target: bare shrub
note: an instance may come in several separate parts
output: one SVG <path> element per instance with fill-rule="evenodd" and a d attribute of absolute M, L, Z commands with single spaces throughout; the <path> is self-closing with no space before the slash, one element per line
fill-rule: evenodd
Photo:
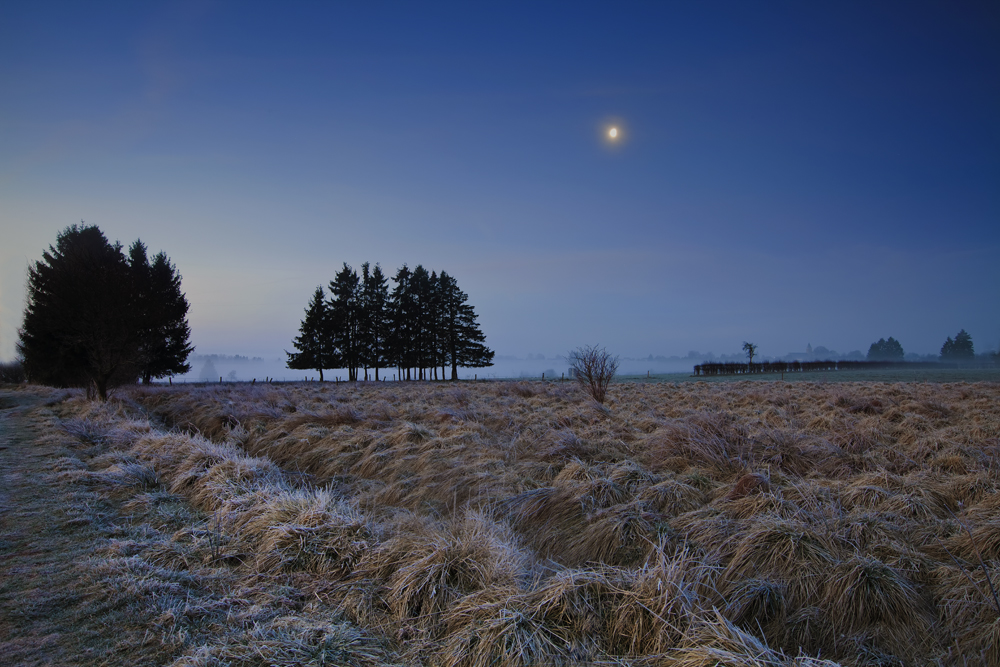
<path fill-rule="evenodd" d="M 619 364 L 619 358 L 608 353 L 606 349 L 595 346 L 586 346 L 570 352 L 568 359 L 570 363 L 570 372 L 598 403 L 603 404 L 605 400 L 608 387 L 615 375 Z"/>

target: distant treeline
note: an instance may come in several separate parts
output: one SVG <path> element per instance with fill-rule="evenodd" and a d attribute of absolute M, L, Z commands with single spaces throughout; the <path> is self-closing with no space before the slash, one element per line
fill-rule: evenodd
<path fill-rule="evenodd" d="M 836 361 L 829 360 L 825 361 L 775 361 L 749 364 L 732 362 L 719 363 L 713 362 L 694 365 L 694 376 L 705 376 L 807 372 L 845 370 L 906 369 L 942 369 L 968 367 L 968 364 L 928 362 L 884 361 L 866 361 L 846 360 Z"/>
<path fill-rule="evenodd" d="M 211 361 L 243 363 L 252 362 L 261 362 L 265 360 L 259 356 L 251 358 L 247 356 L 236 354 L 237 355 L 215 354 L 196 354 L 189 357 L 193 361 Z"/>

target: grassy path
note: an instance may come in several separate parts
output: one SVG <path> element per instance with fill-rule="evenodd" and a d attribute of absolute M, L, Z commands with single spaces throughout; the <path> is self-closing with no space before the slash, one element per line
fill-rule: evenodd
<path fill-rule="evenodd" d="M 108 592 L 107 583 L 94 578 L 86 564 L 116 526 L 117 509 L 60 471 L 83 466 L 72 446 L 79 444 L 58 431 L 52 408 L 45 397 L 21 392 L 0 392 L 0 665 L 68 665 L 163 664 L 162 647 L 144 646 L 118 623 L 127 616 L 130 627 L 142 616 L 142 605 Z"/>

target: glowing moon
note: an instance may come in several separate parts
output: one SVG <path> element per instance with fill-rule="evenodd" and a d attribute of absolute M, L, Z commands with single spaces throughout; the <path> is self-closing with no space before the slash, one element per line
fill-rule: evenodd
<path fill-rule="evenodd" d="M 615 127 L 611 127 L 608 132 L 609 138 L 613 139 L 617 138 L 618 134 L 618 129 Z"/>

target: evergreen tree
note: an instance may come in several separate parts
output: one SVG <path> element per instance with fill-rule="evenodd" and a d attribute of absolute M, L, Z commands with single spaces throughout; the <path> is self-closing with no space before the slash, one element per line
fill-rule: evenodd
<path fill-rule="evenodd" d="M 380 265 L 376 264 L 373 270 L 369 271 L 369 263 L 362 264 L 362 288 L 363 332 L 366 376 L 368 367 L 374 368 L 374 380 L 379 381 L 379 370 L 391 362 L 388 347 L 388 340 L 390 327 L 389 312 L 389 296 L 387 280 L 381 269 Z"/>
<path fill-rule="evenodd" d="M 148 259 L 146 246 L 138 239 L 129 249 L 129 262 L 141 307 L 141 336 L 139 362 L 139 374 L 144 384 L 150 384 L 152 379 L 188 372 L 191 366 L 185 362 L 194 348 L 189 342 L 190 330 L 187 320 L 189 305 L 181 289 L 181 277 L 167 256 L 161 251 L 155 255 L 151 265 Z"/>
<path fill-rule="evenodd" d="M 451 380 L 458 380 L 458 366 L 482 368 L 492 365 L 494 352 L 484 345 L 485 337 L 479 326 L 473 306 L 467 303 L 469 297 L 458 286 L 457 281 L 443 270 L 439 279 L 444 349 L 447 362 L 451 364 Z"/>
<path fill-rule="evenodd" d="M 421 264 L 414 268 L 410 281 L 411 299 L 412 308 L 410 312 L 409 331 L 411 338 L 413 355 L 411 360 L 417 379 L 424 380 L 429 357 L 431 353 L 430 326 L 429 318 L 430 314 L 430 275 Z"/>
<path fill-rule="evenodd" d="M 446 377 L 447 355 L 446 349 L 447 345 L 444 324 L 442 279 L 433 270 L 430 275 L 427 314 L 429 349 L 431 353 L 428 362 L 433 368 L 433 379 L 438 380 L 438 368 L 440 367 L 442 380 Z M 442 276 L 446 275 L 442 271 Z"/>
<path fill-rule="evenodd" d="M 363 352 L 360 330 L 361 318 L 361 294 L 359 278 L 355 270 L 345 263 L 330 284 L 330 290 L 333 296 L 330 307 L 334 336 L 343 366 L 347 369 L 350 381 L 357 381 L 359 368 L 362 362 Z"/>
<path fill-rule="evenodd" d="M 870 346 L 867 356 L 867 359 L 871 361 L 901 361 L 904 357 L 904 351 L 900 343 L 891 336 L 887 340 L 881 338 Z"/>
<path fill-rule="evenodd" d="M 405 368 L 405 379 L 410 380 L 410 370 L 413 366 L 414 356 L 413 348 L 414 332 L 410 329 L 415 315 L 416 305 L 411 284 L 413 272 L 404 264 L 397 272 L 393 279 L 395 283 L 390 299 L 390 319 L 392 329 L 389 338 L 389 346 L 392 362 L 396 365 L 400 380 L 404 379 Z"/>
<path fill-rule="evenodd" d="M 340 367 L 341 362 L 336 348 L 329 307 L 326 301 L 323 286 L 318 286 L 306 310 L 306 315 L 300 326 L 299 335 L 292 343 L 299 352 L 286 352 L 288 359 L 287 368 L 301 370 L 314 369 L 319 372 L 320 382 L 324 381 L 324 369 Z"/>
<path fill-rule="evenodd" d="M 970 335 L 962 328 L 953 341 L 951 337 L 948 337 L 941 350 L 941 360 L 947 360 L 959 361 L 974 359 L 975 355 L 973 343 Z"/>

